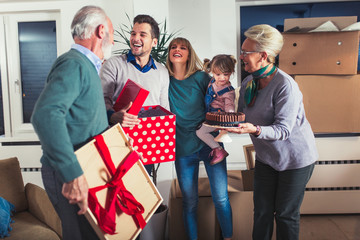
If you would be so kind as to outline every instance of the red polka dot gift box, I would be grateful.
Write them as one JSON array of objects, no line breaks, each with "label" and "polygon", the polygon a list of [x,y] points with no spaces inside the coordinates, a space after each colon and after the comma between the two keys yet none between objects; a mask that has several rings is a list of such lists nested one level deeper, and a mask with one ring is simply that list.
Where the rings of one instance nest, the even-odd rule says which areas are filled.
[{"label": "red polka dot gift box", "polygon": [[175,134],[176,115],[158,105],[153,106],[146,106],[141,109],[137,117],[141,120],[140,124],[132,128],[123,128],[126,133],[134,140],[133,146],[135,150],[142,153],[144,158],[143,163],[144,165],[171,161],[175,161],[175,143],[176,139]]}]

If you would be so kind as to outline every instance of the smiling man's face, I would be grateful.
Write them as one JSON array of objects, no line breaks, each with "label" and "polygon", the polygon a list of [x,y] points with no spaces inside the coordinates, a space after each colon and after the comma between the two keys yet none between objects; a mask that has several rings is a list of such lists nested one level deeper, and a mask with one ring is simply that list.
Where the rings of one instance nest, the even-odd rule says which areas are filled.
[{"label": "smiling man's face", "polygon": [[130,38],[130,45],[132,53],[135,56],[142,57],[147,55],[149,56],[153,47],[155,47],[157,43],[157,39],[156,38],[152,38],[151,33],[151,25],[147,23],[135,23],[132,30]]}]

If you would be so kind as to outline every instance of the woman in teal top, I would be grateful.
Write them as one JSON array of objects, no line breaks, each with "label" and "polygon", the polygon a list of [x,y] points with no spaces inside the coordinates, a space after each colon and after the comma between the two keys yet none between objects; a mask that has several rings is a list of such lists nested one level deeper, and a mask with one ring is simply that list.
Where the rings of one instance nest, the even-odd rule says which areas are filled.
[{"label": "woman in teal top", "polygon": [[198,184],[199,162],[203,161],[209,180],[213,199],[217,215],[221,228],[224,239],[231,239],[233,230],[232,225],[232,213],[227,190],[227,177],[226,160],[214,165],[210,165],[211,156],[209,156],[212,149],[209,147],[196,136],[196,130],[201,123],[205,120],[206,107],[204,101],[206,90],[210,80],[210,76],[206,73],[201,71],[202,64],[192,47],[189,41],[183,38],[175,38],[169,45],[168,51],[167,66],[170,75],[169,98],[171,111],[176,114],[176,159],[175,164],[177,176],[182,194],[183,198],[183,215],[185,228],[189,239],[193,240],[198,238],[197,227]]}]

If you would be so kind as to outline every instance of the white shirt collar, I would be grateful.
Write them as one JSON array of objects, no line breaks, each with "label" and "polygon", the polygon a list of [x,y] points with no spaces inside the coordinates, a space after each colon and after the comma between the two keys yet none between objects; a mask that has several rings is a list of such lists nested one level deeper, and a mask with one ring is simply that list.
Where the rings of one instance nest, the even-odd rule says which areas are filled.
[{"label": "white shirt collar", "polygon": [[96,69],[99,74],[100,69],[102,65],[102,61],[101,60],[97,55],[87,48],[79,44],[74,44],[76,43],[72,44],[71,48],[76,50],[82,53],[83,54],[92,62]]}]

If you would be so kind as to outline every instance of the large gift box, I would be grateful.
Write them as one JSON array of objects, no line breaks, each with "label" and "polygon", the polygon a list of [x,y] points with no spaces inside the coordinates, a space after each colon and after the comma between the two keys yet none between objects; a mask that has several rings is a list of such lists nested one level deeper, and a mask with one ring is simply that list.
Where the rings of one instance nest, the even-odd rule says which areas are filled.
[{"label": "large gift box", "polygon": [[143,160],[143,164],[151,164],[171,161],[175,161],[175,140],[176,116],[169,111],[158,105],[153,106],[147,106],[142,108],[137,117],[141,120],[140,124],[132,128],[124,128],[124,130],[134,141],[133,145],[135,150],[142,153],[144,158]]},{"label": "large gift box", "polygon": [[127,137],[119,124],[117,124],[100,135],[97,136],[91,141],[76,151],[75,153],[83,170],[89,186],[89,208],[85,215],[100,239],[135,239],[140,232],[162,202],[162,198],[151,180],[137,154],[128,143]]},{"label": "large gift box", "polygon": [[[336,74],[341,75],[352,74],[356,74],[358,70],[359,40],[359,31],[340,31],[345,27],[357,21],[356,17],[308,18],[285,19],[284,24],[284,45],[279,56],[279,68],[290,74]],[[309,32],[317,28],[322,22],[325,26],[333,26],[334,31]],[[339,29],[339,31],[334,30]]]}]

